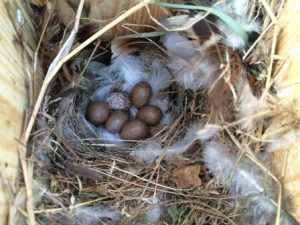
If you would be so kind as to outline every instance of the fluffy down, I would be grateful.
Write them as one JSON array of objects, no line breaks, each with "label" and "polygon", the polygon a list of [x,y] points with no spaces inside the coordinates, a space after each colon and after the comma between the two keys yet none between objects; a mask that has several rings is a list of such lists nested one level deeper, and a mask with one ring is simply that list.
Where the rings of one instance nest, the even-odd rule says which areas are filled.
[{"label": "fluffy down", "polygon": [[149,82],[152,88],[153,92],[153,96],[155,96],[161,91],[167,88],[171,85],[172,79],[170,72],[165,66],[160,63],[156,62],[153,62],[152,65],[152,74],[149,80]]},{"label": "fluffy down", "polygon": [[240,125],[241,128],[245,130],[250,130],[254,128],[255,128],[256,123],[258,121],[252,118],[254,115],[267,109],[267,104],[265,100],[266,99],[260,99],[254,96],[248,83],[249,82],[245,82],[238,101],[238,108],[237,119],[245,119]]},{"label": "fluffy down", "polygon": [[192,43],[185,37],[182,36],[177,33],[172,33],[167,35],[163,38],[163,42],[168,52],[170,59],[168,66],[171,70],[175,77],[175,81],[182,85],[186,89],[190,89],[195,91],[209,87],[213,82],[217,69],[215,65],[210,62],[209,58],[199,51],[193,47]]},{"label": "fluffy down", "polygon": [[102,140],[106,143],[113,144],[120,146],[122,146],[126,145],[124,141],[123,141],[118,133],[114,134],[109,132],[105,129],[101,127],[97,127],[99,128],[96,128],[96,133],[98,138]]},{"label": "fluffy down", "polygon": [[289,148],[287,146],[294,144],[297,139],[299,138],[300,134],[296,129],[291,129],[291,130],[284,134],[280,135],[274,135],[271,137],[272,141],[273,142],[269,143],[266,149],[268,150],[266,151],[272,152]]},{"label": "fluffy down", "polygon": [[89,225],[100,224],[108,224],[106,223],[118,224],[121,218],[121,211],[118,210],[114,208],[104,207],[98,206],[100,207],[84,207],[80,208],[73,213],[72,224],[85,224]]},{"label": "fluffy down", "polygon": [[174,156],[182,154],[197,140],[205,141],[213,137],[217,134],[216,130],[208,125],[204,126],[200,123],[192,125],[189,130],[185,135],[185,136],[181,138],[169,147],[170,148],[163,149],[159,140],[154,140],[144,143],[131,152],[131,155],[135,157],[138,161],[143,162],[147,164],[152,164],[159,156],[163,154],[165,158],[171,159]]},{"label": "fluffy down", "polygon": [[[253,163],[246,159],[237,162],[237,159],[227,151],[226,146],[216,140],[212,140],[204,144],[204,150],[203,155],[205,164],[214,175],[219,178],[222,183],[227,186],[231,195],[238,197],[248,197],[247,203],[245,206],[245,215],[243,215],[243,220],[247,219],[249,224],[258,225],[264,225],[270,222],[274,222],[277,208],[277,204],[274,200],[276,191],[271,181],[266,174],[265,174]],[[292,217],[282,210],[281,209],[282,220],[287,221],[289,225],[296,224]]]},{"label": "fluffy down", "polygon": [[[259,22],[256,22],[254,18],[249,18],[248,14],[249,6],[249,1],[247,0],[229,0],[225,1],[221,1],[223,2],[220,4],[216,4],[216,8],[221,11],[227,14],[237,21],[246,32],[250,33],[254,32],[258,32],[260,31],[260,27],[258,23]],[[226,25],[223,21],[219,19],[217,22],[217,25],[220,31],[223,32],[224,36],[223,42],[228,46],[233,48],[234,49],[242,49],[246,47],[245,44],[246,44],[241,37],[234,32],[233,32],[231,28]]]},{"label": "fluffy down", "polygon": [[149,79],[149,75],[145,72],[143,63],[139,57],[131,55],[120,55],[114,59],[112,64],[111,66],[111,70],[114,71],[122,76],[124,82],[122,86],[122,90],[129,92],[130,92],[135,84],[141,81]]}]

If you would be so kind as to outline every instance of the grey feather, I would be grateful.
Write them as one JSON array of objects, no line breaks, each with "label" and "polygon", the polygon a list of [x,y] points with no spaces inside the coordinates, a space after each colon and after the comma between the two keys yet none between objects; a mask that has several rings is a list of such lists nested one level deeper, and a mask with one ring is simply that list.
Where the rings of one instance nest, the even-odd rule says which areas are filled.
[{"label": "grey feather", "polygon": [[[272,182],[271,178],[265,174],[251,161],[245,158],[238,162],[237,159],[226,151],[226,146],[216,140],[211,140],[204,144],[204,150],[203,155],[205,164],[214,175],[219,178],[222,183],[227,186],[231,195],[238,197],[247,197],[247,203],[245,206],[247,210],[244,217],[248,219],[249,223],[255,225],[264,225],[274,220],[277,209],[277,204],[275,200],[276,194],[275,186]],[[299,224],[290,215],[283,210],[281,210],[281,220],[282,224],[294,225]]]}]

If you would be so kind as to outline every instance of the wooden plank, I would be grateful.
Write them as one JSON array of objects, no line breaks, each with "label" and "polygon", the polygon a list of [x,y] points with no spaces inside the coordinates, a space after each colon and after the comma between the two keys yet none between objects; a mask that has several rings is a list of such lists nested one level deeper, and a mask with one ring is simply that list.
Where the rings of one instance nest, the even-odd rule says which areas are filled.
[{"label": "wooden plank", "polygon": [[[299,20],[300,4],[299,0],[288,0],[279,23],[281,30],[279,37],[278,49],[277,54],[284,57],[285,60],[278,63],[278,69],[284,62],[284,69],[279,77],[278,77],[275,85],[281,96],[284,96],[281,102],[281,106],[292,110],[294,114],[294,118],[300,118],[300,78],[299,74],[300,68],[300,25]],[[284,149],[279,149],[274,154],[274,158],[273,163],[278,175],[282,173],[284,166],[285,158],[286,160],[286,168],[284,172],[284,175],[281,180],[283,185],[284,191],[283,202],[288,204],[288,209],[300,222],[300,196],[299,192],[300,184],[300,169],[299,165],[300,161],[300,135],[289,143],[288,142],[284,145]],[[273,120],[271,124],[271,131],[276,129],[292,118],[286,115],[283,115]],[[300,128],[297,128],[291,132],[300,132]]]},{"label": "wooden plank", "polygon": [[[30,21],[30,16],[26,15],[28,8],[24,4],[25,1],[17,0],[11,1],[0,1],[0,26],[1,30],[0,37],[0,91],[0,144],[0,173],[1,177],[0,182],[0,225],[8,224],[10,208],[14,200],[14,195],[17,190],[17,183],[20,172],[18,149],[19,140],[23,124],[24,114],[28,106],[28,98],[29,94],[28,87],[28,73],[32,75],[32,58],[36,41],[34,32],[32,30],[32,21]],[[31,52],[29,57],[28,50]],[[41,73],[39,72],[40,78]]]}]

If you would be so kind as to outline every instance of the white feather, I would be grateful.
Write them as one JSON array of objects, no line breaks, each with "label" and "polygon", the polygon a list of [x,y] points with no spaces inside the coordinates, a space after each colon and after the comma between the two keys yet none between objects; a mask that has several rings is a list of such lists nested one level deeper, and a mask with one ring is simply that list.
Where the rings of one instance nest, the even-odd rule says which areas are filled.
[{"label": "white feather", "polygon": [[212,81],[215,76],[216,68],[209,60],[210,59],[201,59],[201,61],[193,60],[191,60],[187,62],[181,62],[183,61],[177,59],[173,59],[170,64],[168,64],[169,68],[173,70],[175,74],[175,81],[176,81],[186,89],[190,89],[195,91],[209,87],[212,83]]},{"label": "white feather", "polygon": [[222,38],[222,42],[226,45],[234,49],[242,49],[244,48],[246,43],[244,41],[240,36],[232,31],[231,28],[222,21],[218,20],[217,22],[217,26],[219,30],[223,32],[224,37]]},{"label": "white feather", "polygon": [[118,133],[114,134],[109,132],[105,129],[103,127],[100,127],[96,128],[96,134],[98,138],[106,143],[113,144],[120,146],[125,146],[126,144],[121,138],[119,134]]},{"label": "white feather", "polygon": [[159,140],[153,140],[142,144],[136,149],[131,152],[131,155],[135,157],[138,161],[143,162],[147,164],[151,164],[163,153],[165,158],[170,159],[175,156],[182,154],[187,151],[192,144],[197,140],[203,141],[203,142],[215,136],[217,133],[215,129],[209,127],[209,125],[203,126],[200,122],[196,122],[198,123],[193,124],[184,136],[177,141],[169,147],[165,149],[163,149]]},{"label": "white feather", "polygon": [[118,224],[120,222],[121,218],[121,211],[113,207],[103,206],[97,206],[95,207],[82,207],[73,211],[72,214],[72,225],[83,224],[91,225],[100,223],[101,224],[106,224],[105,221],[107,219],[114,224]]},{"label": "white feather", "polygon": [[160,122],[160,125],[167,126],[171,124],[174,120],[174,118],[170,112],[166,112],[166,114],[165,112]]},{"label": "white feather", "polygon": [[165,47],[167,48],[169,56],[179,58],[186,60],[193,58],[198,55],[195,48],[194,48],[192,44],[186,37],[182,36],[178,33],[174,32],[175,33],[171,33],[163,37],[163,42]]},{"label": "white feather", "polygon": [[[227,186],[231,195],[238,197],[248,197],[246,206],[245,204],[246,213],[243,218],[245,223],[246,218],[249,220],[250,224],[257,225],[264,225],[269,222],[272,222],[276,213],[277,204],[273,199],[275,196],[275,190],[270,178],[266,175],[253,163],[249,160],[245,159],[237,162],[235,157],[228,152],[227,151],[225,146],[218,141],[212,140],[204,144],[203,156],[205,164],[214,175],[219,178],[222,183]],[[288,221],[288,224],[294,224],[293,218],[282,210],[281,211],[283,219]]]},{"label": "white feather", "polygon": [[145,214],[146,219],[149,224],[158,224],[162,211],[161,206],[157,205],[153,206],[150,210],[148,210]]},{"label": "white feather", "polygon": [[147,164],[149,165],[153,163],[163,152],[163,150],[159,141],[160,140],[152,140],[142,144],[130,153],[131,155],[132,156],[136,158],[136,160]]},{"label": "white feather", "polygon": [[153,92],[153,96],[155,96],[161,91],[169,87],[172,81],[172,78],[170,72],[165,66],[160,63],[156,62],[153,62],[152,65],[152,74],[150,78],[149,82],[152,88]]},{"label": "white feather", "polygon": [[202,123],[198,122],[199,123],[195,122],[197,123],[192,124],[187,132],[184,137],[173,144],[166,150],[166,157],[169,158],[174,157],[172,156],[182,154],[189,149],[193,143],[197,140],[205,141],[217,134],[216,132],[211,130],[204,127]]},{"label": "white feather", "polygon": [[112,70],[118,72],[122,77],[124,81],[123,85],[122,86],[122,90],[129,92],[131,91],[133,86],[137,83],[144,80],[148,80],[149,79],[149,75],[145,72],[144,65],[140,58],[136,56],[130,55],[120,55],[114,59],[112,64],[111,67]]},{"label": "white feather", "polygon": [[223,12],[233,15],[242,17],[246,17],[247,16],[248,8],[248,0],[227,0],[219,2],[218,2],[215,7]]},{"label": "white feather", "polygon": [[138,109],[134,106],[132,106],[134,105],[130,106],[129,110],[130,116],[131,118],[135,118],[138,112]]},{"label": "white feather", "polygon": [[[226,24],[222,21],[218,20],[217,23],[218,29],[223,32],[224,36],[225,37],[221,40],[225,43],[224,44],[234,49],[242,49],[246,47],[245,44],[246,44],[242,38],[239,35],[232,31],[232,29]],[[258,23],[255,21],[243,22],[245,21],[238,21],[241,26],[246,32],[250,33],[254,32],[258,32],[260,31],[260,27]]]},{"label": "white feather", "polygon": [[265,100],[266,99],[260,99],[254,96],[248,82],[246,82],[241,90],[241,93],[238,102],[238,109],[237,118],[240,119],[245,119],[240,125],[241,128],[246,130],[250,130],[254,128],[256,124],[257,120],[253,119],[254,115],[267,109],[267,104]]},{"label": "white feather", "polygon": [[268,138],[274,140],[270,143],[269,143],[266,149],[267,151],[272,152],[280,150],[288,149],[288,146],[294,144],[299,137],[300,137],[300,133],[299,131],[295,129],[292,129],[290,130],[284,134],[278,135],[274,135]]},{"label": "white feather", "polygon": [[93,101],[104,101],[106,96],[113,90],[114,90],[115,86],[116,85],[111,84],[109,85],[102,86],[95,90],[93,94],[90,96],[90,100]]},{"label": "white feather", "polygon": [[177,33],[172,33],[165,36],[163,40],[164,44],[167,49],[168,53],[170,57],[170,61],[168,65],[175,77],[175,81],[182,85],[186,89],[199,90],[207,87],[212,84],[216,74],[217,69],[215,65],[212,64],[208,57],[203,57],[200,51],[195,50],[192,45],[190,41],[185,37],[181,36]]},{"label": "white feather", "polygon": [[153,98],[150,100],[150,104],[153,105],[154,105],[160,108],[161,109],[163,114],[167,112],[168,111],[170,106],[169,106],[170,104],[168,98],[160,97],[155,97],[157,98]]},{"label": "white feather", "polygon": [[[256,19],[250,18],[248,17],[249,1],[247,0],[227,0],[229,1],[224,1],[220,4],[216,4],[216,8],[221,11],[227,14],[237,21],[245,31],[249,33],[256,32],[260,32],[260,27],[259,23],[254,20]],[[217,21],[217,25],[219,29],[224,35],[223,42],[227,45],[235,49],[242,49],[244,48],[246,43],[245,43],[243,39],[238,35],[226,24],[221,20],[220,19]]]}]

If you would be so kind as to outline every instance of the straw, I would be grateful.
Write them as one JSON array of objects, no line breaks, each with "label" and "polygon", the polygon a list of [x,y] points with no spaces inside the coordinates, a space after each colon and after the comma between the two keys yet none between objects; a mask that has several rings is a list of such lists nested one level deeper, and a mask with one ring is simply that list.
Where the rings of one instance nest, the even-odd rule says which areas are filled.
[{"label": "straw", "polygon": [[228,15],[218,10],[211,7],[200,6],[190,5],[175,4],[163,2],[153,2],[152,4],[154,5],[171,8],[182,9],[189,9],[205,11],[214,15],[218,17],[222,20],[238,35],[242,38],[246,45],[248,45],[248,35],[246,31],[242,28],[238,22],[237,22],[232,18]]}]

